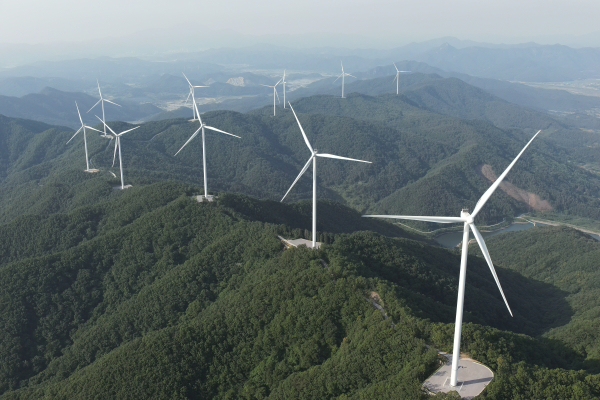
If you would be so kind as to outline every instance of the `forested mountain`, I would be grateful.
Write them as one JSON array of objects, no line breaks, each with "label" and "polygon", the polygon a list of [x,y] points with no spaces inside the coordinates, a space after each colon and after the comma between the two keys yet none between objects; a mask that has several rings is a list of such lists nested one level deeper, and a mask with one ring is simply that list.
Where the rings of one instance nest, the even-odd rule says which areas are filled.
[{"label": "forested mountain", "polygon": [[[530,209],[529,195],[547,202],[554,211],[592,218],[597,218],[600,183],[596,176],[571,162],[571,154],[553,139],[571,135],[575,139],[579,133],[542,114],[529,113],[499,100],[495,101],[496,107],[445,97],[452,89],[431,97],[438,102],[422,97],[421,105],[407,96],[385,95],[378,96],[350,95],[346,100],[325,95],[302,99],[294,103],[311,143],[322,151],[372,161],[371,165],[328,160],[320,163],[318,179],[320,198],[330,198],[362,211],[381,213],[437,215],[454,215],[464,207],[472,207],[496,174],[503,170],[537,129],[544,129],[543,136],[536,141],[515,167],[507,179],[522,191],[520,195],[498,192],[480,215],[482,222],[495,223],[504,218]],[[270,106],[245,114],[223,111],[204,113],[203,120],[208,124],[241,136],[237,139],[218,134],[207,133],[207,154],[210,191],[226,190],[276,200],[281,198],[304,164],[309,155],[291,111],[281,109],[276,118],[272,118]],[[32,207],[61,210],[62,204],[44,203],[42,193],[66,191],[64,202],[83,201],[85,190],[64,189],[63,182],[81,182],[85,173],[72,170],[73,166],[84,163],[81,137],[64,146],[72,134],[55,129],[39,133],[28,131],[27,123],[4,117],[2,135],[6,145],[0,201],[3,205],[0,218],[6,221]],[[199,125],[182,119],[147,123],[122,138],[126,181],[139,185],[168,179],[198,185],[201,181],[201,140],[195,140],[177,156],[173,156]],[[118,183],[106,172],[114,154],[107,140],[91,133],[88,144],[92,166],[102,169],[97,179]],[[425,105],[432,103],[439,109],[441,103],[448,105],[448,113],[462,114],[471,109],[471,115],[501,121],[522,121],[521,125],[532,125],[525,132],[514,129],[501,129],[486,121],[466,120],[430,111]],[[311,188],[310,179],[304,177],[290,194],[292,199],[310,198]],[[132,126],[122,123],[110,123],[114,130],[124,130]],[[455,80],[441,80],[450,86],[463,84]],[[413,93],[432,93],[427,88],[417,89]]]},{"label": "forested mountain", "polygon": [[[64,92],[47,87],[39,93],[26,95],[21,97],[0,96],[0,114],[11,117],[32,119],[52,124],[68,126],[72,128],[78,128],[81,124],[78,117],[75,103],[76,101],[84,119],[87,124],[96,124],[97,120],[94,115],[102,116],[100,105],[89,113],[85,113],[100,99],[83,93]],[[110,118],[115,120],[134,121],[159,113],[161,109],[151,104],[137,104],[117,99],[113,99],[120,107],[109,104],[105,105],[106,118]]]},{"label": "forested mountain", "polygon": [[[214,203],[197,203],[190,198],[192,188],[169,182],[115,192],[111,198],[61,215],[42,217],[22,216],[0,227],[3,240],[22,234],[4,249],[11,250],[10,262],[0,265],[1,326],[0,398],[230,398],[317,399],[343,396],[360,399],[383,398],[426,399],[420,384],[438,365],[436,352],[423,344],[448,349],[451,343],[459,253],[410,240],[388,238],[369,232],[326,235],[328,243],[319,252],[301,248],[284,251],[276,235],[294,235],[294,206],[282,204],[276,224],[262,222],[261,203],[243,196],[224,195]],[[495,370],[496,376],[481,398],[592,398],[600,396],[600,378],[583,355],[563,344],[520,334],[536,335],[567,322],[571,314],[565,291],[499,267],[498,271],[510,300],[517,304],[514,321],[507,314],[483,259],[472,257],[468,282],[463,349]],[[57,242],[36,254],[31,252],[28,234],[45,243]],[[364,300],[376,297],[389,318]]]},{"label": "forested mountain", "polygon": [[511,269],[526,277],[550,284],[567,293],[566,300],[573,313],[569,323],[552,329],[546,333],[547,337],[562,341],[597,363],[600,358],[600,307],[600,271],[597,267],[600,250],[600,244],[594,239],[582,232],[563,227],[545,227],[521,232],[513,235],[501,235],[491,238],[488,242],[488,249],[495,255],[498,265]]}]

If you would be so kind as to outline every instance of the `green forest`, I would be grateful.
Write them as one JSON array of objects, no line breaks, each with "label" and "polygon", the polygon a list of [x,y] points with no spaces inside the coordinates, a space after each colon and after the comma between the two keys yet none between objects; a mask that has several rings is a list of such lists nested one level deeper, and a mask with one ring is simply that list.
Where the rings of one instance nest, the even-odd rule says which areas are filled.
[{"label": "green forest", "polygon": [[[286,248],[278,237],[311,239],[311,179],[302,178],[283,204],[280,200],[309,155],[291,111],[283,110],[273,119],[270,106],[250,112],[213,111],[202,114],[205,123],[243,137],[238,139],[207,132],[208,189],[217,201],[197,203],[195,196],[202,193],[202,147],[198,138],[176,157],[175,153],[199,125],[182,118],[149,122],[122,137],[125,182],[133,187],[117,191],[119,167],[111,167],[114,142],[88,133],[91,165],[98,173],[86,173],[82,136],[65,145],[74,131],[38,122],[0,116],[0,399],[147,398],[178,399],[455,399],[456,393],[427,395],[422,382],[442,364],[436,350],[451,351],[460,259],[458,249],[442,249],[434,240],[381,220],[360,217],[365,213],[457,216],[463,207],[472,208],[491,182],[480,171],[484,163],[499,175],[539,127],[545,129],[515,166],[505,181],[550,203],[554,217],[600,220],[600,180],[576,161],[589,145],[596,139],[567,124],[465,88],[457,81],[415,76],[414,85],[400,96],[350,94],[346,100],[324,95],[298,99],[293,104],[310,141],[320,151],[373,161],[370,165],[329,160],[319,163],[317,240],[323,243],[321,249]],[[486,263],[475,244],[470,247],[461,350],[491,368],[496,376],[478,399],[600,399],[600,278],[596,262],[600,243],[582,232],[562,227],[538,227],[525,231],[499,235],[486,239],[514,317],[509,316]],[[531,210],[531,205],[498,190],[478,215],[477,224],[493,224]],[[123,122],[108,122],[117,133],[134,126]],[[376,295],[385,315],[368,300]],[[440,227],[414,222],[416,228]]]},{"label": "green forest", "polygon": [[[318,252],[303,248],[285,250],[277,235],[298,235],[302,229],[295,221],[301,216],[308,220],[310,210],[284,204],[273,222],[262,222],[265,202],[226,193],[215,203],[198,203],[191,198],[193,188],[173,183],[160,183],[121,193],[119,198],[47,217],[20,216],[0,230],[3,246],[0,270],[2,331],[0,349],[3,359],[0,378],[1,399],[43,398],[391,398],[426,399],[420,383],[439,366],[438,355],[427,344],[447,351],[451,345],[459,253],[407,238],[390,238],[371,231],[341,232],[353,229],[351,219],[332,227],[327,243]],[[496,377],[480,398],[499,399],[593,398],[600,395],[600,373],[597,354],[542,333],[565,322],[574,313],[566,289],[499,267],[499,273],[515,311],[514,322],[507,314],[483,259],[472,256],[468,281],[463,349],[495,370]],[[390,319],[365,300],[376,291]],[[40,244],[31,249],[30,239],[35,236]],[[492,254],[502,253],[495,239]]]}]

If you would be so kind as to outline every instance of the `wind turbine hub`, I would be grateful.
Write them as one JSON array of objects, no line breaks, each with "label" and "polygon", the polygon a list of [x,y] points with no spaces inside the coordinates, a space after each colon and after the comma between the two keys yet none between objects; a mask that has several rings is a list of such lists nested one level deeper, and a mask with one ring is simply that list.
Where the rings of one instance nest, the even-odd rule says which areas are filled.
[{"label": "wind turbine hub", "polygon": [[315,154],[319,152],[318,151],[317,149],[313,149],[313,153]]},{"label": "wind turbine hub", "polygon": [[474,218],[469,214],[468,209],[463,209],[461,212],[461,218],[463,218],[468,224],[472,224],[474,222]]}]

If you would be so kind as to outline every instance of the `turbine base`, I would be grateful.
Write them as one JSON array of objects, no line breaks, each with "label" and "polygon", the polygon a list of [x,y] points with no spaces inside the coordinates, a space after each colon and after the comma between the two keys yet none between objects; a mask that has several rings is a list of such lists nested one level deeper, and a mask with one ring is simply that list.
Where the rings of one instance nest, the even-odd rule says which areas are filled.
[{"label": "turbine base", "polygon": [[424,382],[423,387],[430,393],[446,392],[456,391],[463,399],[472,399],[481,393],[494,377],[493,373],[489,368],[482,364],[465,356],[460,359],[458,374],[461,380],[459,381],[457,386],[451,386],[450,381],[452,362],[452,355],[438,350],[438,354],[444,357],[445,363],[431,376]]},{"label": "turbine base", "polygon": [[[306,246],[308,248],[312,248],[312,242],[311,240],[303,239],[293,239],[293,240],[282,238],[284,237],[279,236],[279,239],[283,242],[286,247],[287,248],[298,247],[302,245]],[[322,244],[321,242],[316,242],[316,249],[320,248]]]},{"label": "turbine base", "polygon": [[196,197],[195,195],[196,201],[200,203],[205,201],[207,202],[211,202],[215,201],[218,197],[217,196],[207,195],[208,196],[201,195],[197,195]]}]

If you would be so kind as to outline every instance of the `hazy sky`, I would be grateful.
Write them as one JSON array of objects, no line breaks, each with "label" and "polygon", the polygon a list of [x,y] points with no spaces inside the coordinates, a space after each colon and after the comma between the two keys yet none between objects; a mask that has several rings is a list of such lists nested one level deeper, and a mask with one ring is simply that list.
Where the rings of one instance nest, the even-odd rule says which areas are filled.
[{"label": "hazy sky", "polygon": [[43,43],[61,41],[78,41],[125,36],[142,30],[158,32],[177,25],[186,26],[201,34],[202,30],[229,29],[252,35],[277,34],[296,34],[322,32],[377,37],[397,37],[399,42],[419,41],[444,36],[455,36],[461,39],[500,42],[538,40],[544,36],[583,35],[599,30],[600,0],[421,0],[417,1],[363,0],[332,1],[322,0],[279,1],[263,0],[254,1],[242,0],[221,1],[189,0],[0,0],[0,43]]}]

